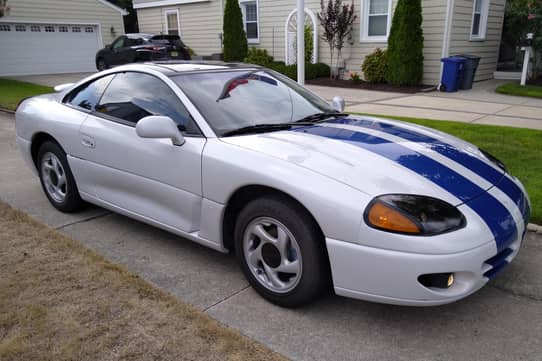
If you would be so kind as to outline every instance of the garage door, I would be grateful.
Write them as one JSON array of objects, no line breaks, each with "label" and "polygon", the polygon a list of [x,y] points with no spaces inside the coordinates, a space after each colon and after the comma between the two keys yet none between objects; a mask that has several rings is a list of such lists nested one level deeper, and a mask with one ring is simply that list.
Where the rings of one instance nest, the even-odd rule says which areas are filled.
[{"label": "garage door", "polygon": [[71,24],[62,25],[56,24],[4,23],[0,22],[0,75],[18,75],[63,73],[95,71],[95,56],[100,44],[99,40],[98,25]]}]

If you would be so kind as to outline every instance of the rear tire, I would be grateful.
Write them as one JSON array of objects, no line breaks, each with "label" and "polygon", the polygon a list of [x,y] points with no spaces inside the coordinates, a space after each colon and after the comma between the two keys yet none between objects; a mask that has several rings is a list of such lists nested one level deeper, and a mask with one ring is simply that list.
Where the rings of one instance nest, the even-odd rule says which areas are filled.
[{"label": "rear tire", "polygon": [[329,278],[329,271],[328,262],[324,248],[324,240],[312,217],[301,206],[283,197],[267,196],[252,201],[243,208],[237,219],[234,236],[236,256],[243,272],[254,289],[263,297],[273,303],[283,307],[298,307],[316,300],[328,284]]},{"label": "rear tire", "polygon": [[67,213],[75,212],[83,208],[85,203],[80,197],[75,181],[64,152],[55,142],[47,141],[41,145],[38,153],[37,162],[40,179],[42,187],[48,199],[53,206],[60,211]]},{"label": "rear tire", "polygon": [[96,63],[97,69],[98,71],[102,71],[107,69],[107,65],[104,59],[102,58],[98,58]]}]

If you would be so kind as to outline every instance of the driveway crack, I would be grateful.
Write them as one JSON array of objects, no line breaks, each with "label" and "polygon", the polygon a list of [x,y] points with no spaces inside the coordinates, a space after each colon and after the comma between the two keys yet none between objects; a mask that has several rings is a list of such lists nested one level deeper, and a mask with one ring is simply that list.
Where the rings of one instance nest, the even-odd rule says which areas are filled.
[{"label": "driveway crack", "polygon": [[206,313],[208,310],[230,299],[234,297],[250,287],[250,285],[248,285],[244,287],[236,292],[232,294],[227,296],[211,305],[203,309],[202,311]]},{"label": "driveway crack", "polygon": [[54,227],[55,230],[60,230],[67,227],[81,223],[89,222],[90,221],[107,216],[108,215],[113,214],[110,212],[104,212],[106,213],[96,215],[91,217],[79,220],[65,224],[60,226]]}]

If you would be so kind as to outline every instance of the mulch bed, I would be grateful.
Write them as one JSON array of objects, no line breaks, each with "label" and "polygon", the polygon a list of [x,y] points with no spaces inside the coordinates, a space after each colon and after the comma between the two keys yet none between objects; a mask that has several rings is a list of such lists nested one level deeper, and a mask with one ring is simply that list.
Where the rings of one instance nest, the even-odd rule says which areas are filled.
[{"label": "mulch bed", "polygon": [[537,79],[528,81],[527,84],[530,85],[542,86],[542,76],[538,78]]},{"label": "mulch bed", "polygon": [[383,83],[371,83],[362,81],[358,82],[355,82],[351,80],[331,79],[327,77],[322,77],[314,79],[307,80],[305,84],[312,85],[334,87],[369,90],[393,92],[406,93],[410,94],[422,91],[433,90],[434,86],[427,85],[409,86],[399,86]]}]

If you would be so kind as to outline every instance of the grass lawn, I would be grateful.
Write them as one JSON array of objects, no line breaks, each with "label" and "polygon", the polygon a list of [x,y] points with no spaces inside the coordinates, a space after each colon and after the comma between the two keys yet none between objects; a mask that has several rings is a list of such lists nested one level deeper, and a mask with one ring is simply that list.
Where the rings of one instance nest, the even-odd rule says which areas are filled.
[{"label": "grass lawn", "polygon": [[532,202],[531,223],[542,224],[542,131],[536,130],[499,126],[469,124],[447,121],[375,115],[380,117],[401,120],[429,127],[448,133],[472,143],[492,154],[505,163],[511,174],[520,179],[526,188]]},{"label": "grass lawn", "polygon": [[127,270],[110,262],[71,239],[0,202],[0,317],[0,360],[134,360],[257,360],[268,361],[285,359],[260,344],[221,324],[198,310],[155,288]]},{"label": "grass lawn", "polygon": [[5,109],[14,110],[20,101],[28,97],[52,92],[54,91],[52,87],[45,86],[24,82],[8,79],[0,78],[0,107]]},{"label": "grass lawn", "polygon": [[522,96],[538,98],[542,98],[542,86],[530,85],[522,86],[516,82],[506,83],[501,85],[496,88],[496,92],[499,93],[518,96]]}]

